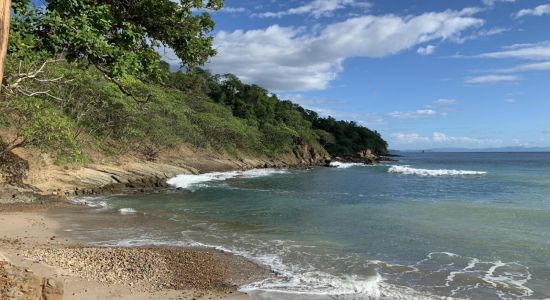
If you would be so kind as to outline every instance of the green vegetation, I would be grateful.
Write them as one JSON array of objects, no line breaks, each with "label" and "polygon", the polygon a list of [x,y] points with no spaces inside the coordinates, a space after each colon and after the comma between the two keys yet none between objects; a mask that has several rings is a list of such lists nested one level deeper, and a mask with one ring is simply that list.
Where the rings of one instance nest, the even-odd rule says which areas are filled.
[{"label": "green vegetation", "polygon": [[[214,75],[196,67],[215,54],[208,33],[214,25],[207,13],[192,13],[197,9],[220,9],[221,1],[183,1],[179,4],[168,0],[138,0],[134,1],[102,0],[49,0],[45,10],[36,11],[28,1],[15,0],[8,59],[0,103],[0,127],[15,133],[14,138],[0,143],[0,156],[18,147],[33,146],[56,155],[59,163],[88,161],[85,149],[110,154],[130,153],[153,160],[164,150],[185,144],[207,150],[235,155],[261,156],[274,158],[306,148],[317,155],[351,156],[369,148],[379,154],[385,154],[387,145],[379,134],[352,122],[337,121],[331,118],[321,118],[314,112],[280,99],[259,86],[246,84],[233,75]],[[161,44],[171,47],[189,72],[170,73],[154,49]]]},{"label": "green vegetation", "polygon": [[165,0],[48,0],[45,9],[36,9],[32,1],[26,0],[13,0],[12,29],[10,33],[10,54],[26,56],[33,52],[54,57],[62,57],[70,62],[76,62],[84,66],[93,66],[110,78],[116,78],[129,74],[145,80],[158,79],[163,75],[159,62],[160,57],[156,50],[160,46],[170,47],[181,60],[183,66],[194,66],[204,64],[208,58],[216,54],[212,46],[213,38],[207,34],[214,28],[214,24],[208,12],[196,13],[197,10],[217,10],[223,6],[223,0],[210,0],[206,1],[188,0],[175,1]]},{"label": "green vegetation", "polygon": [[355,155],[361,151],[368,149],[372,150],[375,154],[384,155],[388,153],[387,144],[381,137],[379,133],[358,125],[354,122],[341,121],[337,121],[333,118],[330,117],[326,118],[319,118],[313,121],[313,127],[331,134],[327,137],[326,135],[321,139],[321,143],[325,146],[328,152],[335,156],[349,157]]}]

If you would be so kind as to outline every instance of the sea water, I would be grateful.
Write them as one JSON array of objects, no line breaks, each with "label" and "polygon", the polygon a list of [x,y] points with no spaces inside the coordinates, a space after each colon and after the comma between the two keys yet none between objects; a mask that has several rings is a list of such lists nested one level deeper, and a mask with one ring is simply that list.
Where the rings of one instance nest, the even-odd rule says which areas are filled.
[{"label": "sea water", "polygon": [[550,297],[550,153],[406,153],[398,162],[368,166],[359,164],[334,164],[332,168],[319,168],[296,170],[269,169],[196,175],[183,175],[170,179],[170,185],[187,189],[192,192],[144,195],[114,196],[76,199],[91,206],[88,210],[56,211],[54,215],[69,224],[66,234],[79,241],[101,245],[135,246],[144,245],[209,246],[242,255],[270,267],[279,276],[240,287],[256,299],[438,299],[460,298],[485,299],[538,299]]}]

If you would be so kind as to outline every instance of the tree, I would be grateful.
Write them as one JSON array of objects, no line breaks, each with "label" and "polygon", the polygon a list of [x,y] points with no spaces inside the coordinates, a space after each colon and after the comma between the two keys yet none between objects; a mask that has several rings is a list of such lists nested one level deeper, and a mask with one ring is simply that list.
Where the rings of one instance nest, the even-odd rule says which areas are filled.
[{"label": "tree", "polygon": [[8,45],[9,28],[10,18],[10,12],[11,0],[0,0],[0,90],[1,88],[4,71],[4,66],[5,58],[7,53]]},{"label": "tree", "polygon": [[120,85],[118,80],[128,74],[147,80],[157,80],[166,73],[157,50],[161,47],[168,47],[174,50],[175,54],[181,59],[182,67],[188,68],[204,64],[212,56],[216,54],[213,48],[213,37],[208,34],[214,29],[214,23],[207,10],[217,10],[223,6],[223,0],[198,1],[194,0],[181,0],[177,3],[169,0],[48,0],[45,9],[36,9],[30,0],[14,0],[13,8],[14,12],[13,21],[15,25],[12,34],[15,38],[10,41],[10,53],[25,53],[40,52],[55,58],[61,57],[71,62],[77,62],[84,66],[94,66],[110,79]]},{"label": "tree", "polygon": [[[137,80],[158,82],[167,74],[166,67],[157,51],[161,47],[170,47],[180,59],[182,67],[190,69],[203,64],[216,53],[213,47],[213,37],[209,35],[215,26],[208,11],[221,9],[224,0],[182,0],[178,2],[164,0],[47,0],[44,7],[36,7],[32,0],[12,0],[11,28],[9,28],[10,14],[10,0],[0,0],[0,36],[0,63],[3,67],[2,50],[7,49],[10,61],[6,66],[6,78],[1,96],[12,101],[3,101],[1,110],[10,112],[10,116],[21,121],[17,137],[0,150],[0,156],[16,148],[31,144],[40,144],[42,140],[54,140],[53,136],[42,137],[41,133],[62,132],[55,139],[69,141],[72,148],[75,137],[68,138],[69,130],[61,131],[52,126],[58,123],[69,129],[68,122],[60,123],[64,116],[42,105],[34,105],[37,98],[47,98],[56,102],[65,102],[72,99],[62,99],[51,91],[51,86],[59,90],[75,79],[65,80],[65,73],[58,77],[48,76],[48,68],[60,61],[69,62],[71,67],[77,65],[85,69],[92,67],[98,70],[106,78],[117,85],[120,91],[136,100],[149,100],[154,97],[149,93],[145,95],[131,84]],[[0,78],[5,77],[0,67]]]}]

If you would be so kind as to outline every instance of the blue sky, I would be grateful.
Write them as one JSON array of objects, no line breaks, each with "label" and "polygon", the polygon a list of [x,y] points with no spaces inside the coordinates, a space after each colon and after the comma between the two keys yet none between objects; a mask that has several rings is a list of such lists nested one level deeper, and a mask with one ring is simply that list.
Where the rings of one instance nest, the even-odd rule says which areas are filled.
[{"label": "blue sky", "polygon": [[217,73],[234,73],[246,82],[259,84],[285,98],[338,119],[353,120],[380,132],[393,149],[421,149],[438,147],[458,147],[479,148],[509,146],[550,146],[550,1],[524,0],[418,1],[328,0],[262,1],[225,0],[225,9],[212,15],[216,21],[215,44],[219,53],[206,67]]}]

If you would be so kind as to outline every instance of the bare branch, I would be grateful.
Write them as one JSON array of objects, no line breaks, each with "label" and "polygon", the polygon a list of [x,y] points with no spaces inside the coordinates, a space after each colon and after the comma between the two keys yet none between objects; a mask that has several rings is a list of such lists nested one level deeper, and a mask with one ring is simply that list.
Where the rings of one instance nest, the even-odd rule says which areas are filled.
[{"label": "bare branch", "polygon": [[63,59],[54,59],[52,60],[47,60],[42,63],[38,69],[26,73],[22,72],[22,62],[20,62],[19,67],[18,73],[8,79],[5,88],[12,91],[18,87],[23,81],[31,79],[40,82],[52,82],[61,80],[63,77],[48,80],[36,78],[42,73],[43,73],[44,69],[48,64],[63,61]]},{"label": "bare branch", "polygon": [[26,96],[31,97],[37,96],[40,95],[44,95],[59,101],[63,101],[63,99],[50,94],[49,92],[50,92],[49,90],[45,91],[30,92],[30,91],[25,90],[22,88],[17,88],[17,91]]}]

